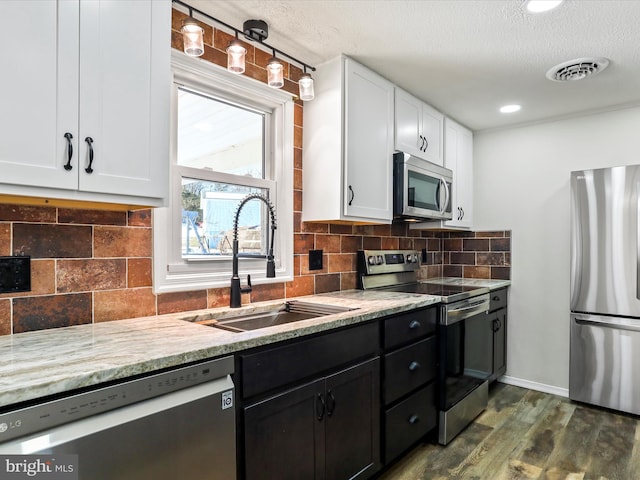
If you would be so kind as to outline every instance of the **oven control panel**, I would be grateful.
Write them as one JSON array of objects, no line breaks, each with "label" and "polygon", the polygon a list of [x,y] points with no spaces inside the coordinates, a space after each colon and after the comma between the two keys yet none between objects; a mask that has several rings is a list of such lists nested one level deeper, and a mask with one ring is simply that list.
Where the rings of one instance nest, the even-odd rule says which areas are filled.
[{"label": "oven control panel", "polygon": [[415,250],[364,250],[358,252],[358,270],[361,275],[373,275],[377,274],[416,271],[420,266],[420,253]]}]

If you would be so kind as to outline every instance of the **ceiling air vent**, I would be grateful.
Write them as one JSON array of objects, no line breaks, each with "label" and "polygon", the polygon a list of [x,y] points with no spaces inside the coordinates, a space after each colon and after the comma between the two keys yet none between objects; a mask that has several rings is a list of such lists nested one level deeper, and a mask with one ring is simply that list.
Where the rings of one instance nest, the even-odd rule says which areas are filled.
[{"label": "ceiling air vent", "polygon": [[609,65],[609,60],[601,57],[599,58],[583,58],[567,61],[553,67],[546,73],[546,77],[551,80],[559,82],[574,81],[585,79],[595,75],[599,73]]}]

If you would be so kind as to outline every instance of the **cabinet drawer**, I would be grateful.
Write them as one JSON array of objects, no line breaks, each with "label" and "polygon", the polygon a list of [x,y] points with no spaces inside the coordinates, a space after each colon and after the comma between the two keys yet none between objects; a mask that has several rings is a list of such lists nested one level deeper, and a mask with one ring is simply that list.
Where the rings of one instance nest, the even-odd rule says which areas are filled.
[{"label": "cabinet drawer", "polygon": [[420,390],[386,412],[385,417],[385,463],[388,463],[411,446],[436,426],[437,415],[435,405],[435,382]]},{"label": "cabinet drawer", "polygon": [[507,305],[507,288],[502,288],[504,289],[497,290],[490,292],[490,306],[489,311],[494,311],[501,308],[505,308]]},{"label": "cabinet drawer", "polygon": [[405,394],[417,388],[436,377],[436,344],[435,337],[431,337],[383,356],[385,361],[384,367],[385,377],[385,403],[388,404],[396,400]]},{"label": "cabinet drawer", "polygon": [[438,310],[440,308],[435,306],[430,308],[403,314],[385,320],[384,325],[384,345],[387,349],[433,334],[436,329]]},{"label": "cabinet drawer", "polygon": [[379,340],[379,327],[377,321],[367,324],[327,334],[250,354],[240,354],[241,383],[242,389],[241,395],[245,398],[299,381],[306,378],[367,356],[373,356],[377,351]]}]

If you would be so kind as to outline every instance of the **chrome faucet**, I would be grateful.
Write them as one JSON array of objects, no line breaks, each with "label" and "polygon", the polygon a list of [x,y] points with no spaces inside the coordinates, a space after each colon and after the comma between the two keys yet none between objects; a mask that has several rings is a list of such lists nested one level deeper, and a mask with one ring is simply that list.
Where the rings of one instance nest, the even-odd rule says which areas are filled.
[{"label": "chrome faucet", "polygon": [[230,299],[230,308],[236,308],[241,307],[241,293],[250,293],[252,289],[250,275],[247,275],[247,287],[241,287],[240,278],[238,272],[238,252],[239,248],[238,235],[238,221],[241,210],[247,202],[253,199],[258,199],[265,203],[269,209],[271,218],[271,227],[270,244],[267,255],[266,278],[275,278],[275,265],[273,251],[276,226],[276,218],[274,208],[268,199],[261,194],[253,193],[246,196],[241,200],[234,214],[232,247],[233,251],[231,284]]}]

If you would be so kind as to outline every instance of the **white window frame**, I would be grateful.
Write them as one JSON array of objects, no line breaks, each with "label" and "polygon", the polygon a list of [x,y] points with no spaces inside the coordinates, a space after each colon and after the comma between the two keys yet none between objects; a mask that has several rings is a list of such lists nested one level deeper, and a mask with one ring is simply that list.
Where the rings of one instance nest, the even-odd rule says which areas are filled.
[{"label": "white window frame", "polygon": [[[270,146],[274,182],[265,182],[270,185],[270,197],[276,211],[277,225],[274,244],[276,269],[276,278],[266,278],[266,259],[239,259],[239,269],[243,285],[247,274],[251,275],[252,284],[280,283],[293,280],[293,174],[294,104],[292,95],[285,91],[273,89],[258,81],[229,73],[223,68],[202,60],[192,58],[174,50],[172,54],[173,79],[171,97],[171,151],[170,198],[167,206],[153,210],[153,292],[160,293],[229,287],[232,269],[231,258],[183,259],[180,246],[175,244],[174,239],[180,237],[174,231],[181,226],[181,177],[191,169],[177,164],[177,90],[179,86],[240,104],[271,110],[271,122],[265,129],[265,134],[270,136],[265,145]],[[204,174],[200,169],[192,169],[197,175],[185,175],[192,178],[225,182],[225,173]],[[252,180],[248,177],[245,184],[252,185]],[[260,187],[264,187],[265,181],[259,179]]]}]

